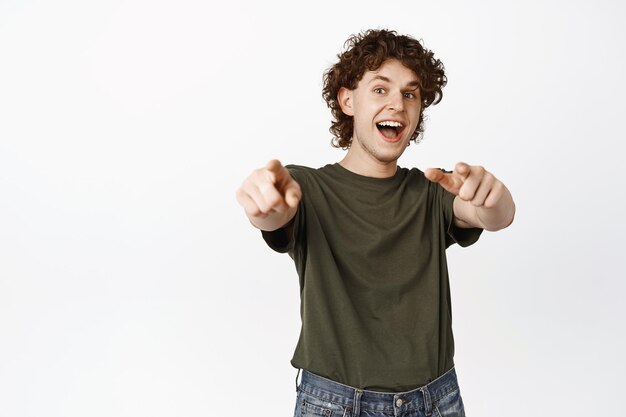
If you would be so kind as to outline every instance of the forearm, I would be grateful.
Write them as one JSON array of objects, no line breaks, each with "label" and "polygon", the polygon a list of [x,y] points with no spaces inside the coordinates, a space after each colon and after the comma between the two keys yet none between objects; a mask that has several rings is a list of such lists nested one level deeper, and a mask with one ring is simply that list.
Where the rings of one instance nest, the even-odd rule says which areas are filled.
[{"label": "forearm", "polygon": [[477,227],[491,231],[495,231],[503,229],[507,227],[512,223],[515,213],[515,205],[511,193],[505,187],[501,198],[492,206],[482,206],[476,207],[469,201],[465,201],[457,196],[454,201],[454,209],[456,220],[456,224],[461,227]]},{"label": "forearm", "polygon": [[261,230],[266,231],[273,231],[281,228],[288,224],[294,217],[297,211],[297,207],[293,208],[289,207],[286,211],[281,213],[277,212],[273,212],[265,215],[254,216],[248,213],[247,215],[251,224],[255,227]]}]

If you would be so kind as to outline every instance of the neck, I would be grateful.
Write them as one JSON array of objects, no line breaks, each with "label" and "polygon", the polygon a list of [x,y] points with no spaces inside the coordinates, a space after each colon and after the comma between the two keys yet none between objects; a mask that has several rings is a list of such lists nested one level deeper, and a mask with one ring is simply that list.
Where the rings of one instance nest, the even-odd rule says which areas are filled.
[{"label": "neck", "polygon": [[397,170],[397,160],[387,162],[376,160],[373,156],[363,152],[359,152],[353,147],[348,149],[346,156],[338,163],[344,168],[354,173],[364,176],[375,178],[388,178],[394,176]]}]

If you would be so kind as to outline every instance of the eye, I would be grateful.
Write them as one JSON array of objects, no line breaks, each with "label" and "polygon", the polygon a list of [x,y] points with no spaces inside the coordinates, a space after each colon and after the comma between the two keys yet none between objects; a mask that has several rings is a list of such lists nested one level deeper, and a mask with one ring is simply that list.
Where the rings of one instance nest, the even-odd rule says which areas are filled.
[{"label": "eye", "polygon": [[416,98],[415,94],[411,92],[405,92],[404,95],[404,97],[408,99],[412,99]]},{"label": "eye", "polygon": [[379,94],[384,94],[385,90],[384,89],[379,87],[380,88],[376,88],[372,91],[374,91],[374,93]]}]

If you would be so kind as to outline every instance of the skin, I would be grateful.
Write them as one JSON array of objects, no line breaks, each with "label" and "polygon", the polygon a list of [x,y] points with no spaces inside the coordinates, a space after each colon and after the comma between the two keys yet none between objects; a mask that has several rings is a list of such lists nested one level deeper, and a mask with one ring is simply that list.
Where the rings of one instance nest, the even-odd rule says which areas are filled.
[{"label": "skin", "polygon": [[[422,107],[417,74],[397,60],[388,60],[375,71],[367,71],[354,90],[340,88],[338,95],[338,100],[343,112],[354,118],[354,125],[352,143],[340,164],[345,168],[360,175],[378,178],[392,177],[396,172],[398,159],[406,149],[412,134],[416,129]],[[477,227],[492,231],[501,230],[512,223],[515,212],[515,205],[509,191],[503,183],[483,167],[458,162],[452,173],[445,173],[438,169],[430,168],[424,172],[427,179],[437,183],[456,196],[453,205],[456,225],[463,228]],[[237,191],[237,198],[253,225],[262,230],[272,231],[287,225],[295,215],[302,193],[300,187],[278,160],[272,160],[265,167],[253,171]],[[382,121],[396,121],[402,124],[401,133],[391,140],[385,138],[375,125]]]},{"label": "skin", "polygon": [[302,192],[300,186],[291,176],[286,168],[277,160],[271,160],[266,166],[253,171],[245,180],[237,191],[236,196],[239,203],[244,209],[251,223],[260,230],[272,231],[280,228],[287,224],[296,214],[298,204],[302,196]]},{"label": "skin", "polygon": [[[338,101],[344,113],[353,117],[353,134],[352,143],[345,157],[340,163],[343,167],[360,175],[381,178],[393,176],[396,172],[398,159],[406,149],[410,139],[417,126],[421,109],[421,102],[418,78],[416,74],[396,60],[391,60],[384,63],[378,70],[366,72],[353,91],[343,87],[338,91]],[[393,142],[387,141],[375,124],[383,121],[396,121],[402,123],[403,127],[399,139]]]}]

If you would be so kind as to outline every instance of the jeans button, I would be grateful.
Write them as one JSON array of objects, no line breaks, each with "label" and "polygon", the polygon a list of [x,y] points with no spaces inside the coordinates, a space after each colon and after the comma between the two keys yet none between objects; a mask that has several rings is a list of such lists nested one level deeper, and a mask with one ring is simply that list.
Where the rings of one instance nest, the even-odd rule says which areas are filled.
[{"label": "jeans button", "polygon": [[403,400],[399,398],[398,398],[395,403],[396,407],[399,407],[403,405]]}]

